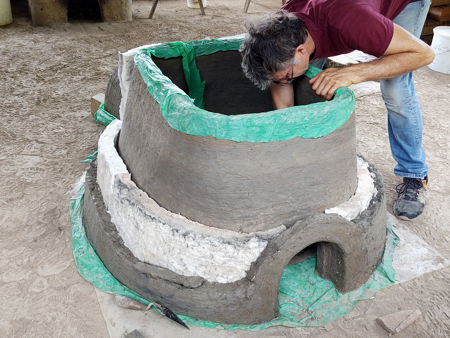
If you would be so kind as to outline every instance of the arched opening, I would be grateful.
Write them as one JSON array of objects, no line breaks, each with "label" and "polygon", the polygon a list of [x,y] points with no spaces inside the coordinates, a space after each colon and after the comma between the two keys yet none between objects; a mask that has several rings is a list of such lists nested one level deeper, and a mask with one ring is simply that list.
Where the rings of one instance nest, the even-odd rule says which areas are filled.
[{"label": "arched opening", "polygon": [[316,271],[319,276],[332,282],[338,290],[342,289],[344,285],[345,272],[344,255],[342,248],[337,244],[329,242],[318,242],[311,244],[306,247],[293,256],[287,265],[297,265],[316,255]]},{"label": "arched opening", "polygon": [[289,265],[296,265],[316,255],[317,251],[317,243],[313,243],[302,250],[292,257],[288,264]]},{"label": "arched opening", "polygon": [[101,21],[101,14],[99,2],[96,0],[68,0],[67,10],[68,20],[71,21],[77,21],[81,20],[86,21]]}]

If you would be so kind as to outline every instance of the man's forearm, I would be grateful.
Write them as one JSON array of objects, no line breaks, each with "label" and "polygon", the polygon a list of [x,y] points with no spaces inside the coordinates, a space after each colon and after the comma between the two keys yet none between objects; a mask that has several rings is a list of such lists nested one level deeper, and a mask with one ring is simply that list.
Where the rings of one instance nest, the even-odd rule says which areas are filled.
[{"label": "man's forearm", "polygon": [[431,48],[423,42],[415,37],[399,26],[394,25],[394,34],[391,42],[383,57],[380,59],[365,63],[358,64],[340,68],[329,68],[320,73],[310,80],[313,89],[317,94],[329,99],[333,96],[334,92],[340,87],[371,80],[378,80],[396,77],[400,75],[408,73],[432,62],[434,58],[434,54]]},{"label": "man's forearm", "polygon": [[280,109],[290,107],[294,105],[294,96],[293,85],[291,84],[272,84],[270,88],[272,96],[273,105],[275,109]]},{"label": "man's forearm", "polygon": [[383,56],[382,58],[369,62],[357,64],[346,67],[346,71],[350,72],[354,74],[352,83],[358,83],[366,81],[376,81],[384,79],[393,78],[410,72],[426,65],[432,62],[434,55],[431,53],[407,52],[396,54]]}]

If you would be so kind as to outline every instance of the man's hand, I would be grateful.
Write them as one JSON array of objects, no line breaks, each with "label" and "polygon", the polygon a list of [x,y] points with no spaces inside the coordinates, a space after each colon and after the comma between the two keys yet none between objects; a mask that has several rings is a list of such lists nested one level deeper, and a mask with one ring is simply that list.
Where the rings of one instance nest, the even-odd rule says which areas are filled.
[{"label": "man's hand", "polygon": [[358,83],[360,81],[353,72],[350,67],[345,67],[341,68],[332,68],[326,69],[312,78],[309,82],[312,86],[312,88],[316,93],[316,94],[321,96],[328,100],[332,98],[336,90],[341,87],[348,86],[354,83]]}]

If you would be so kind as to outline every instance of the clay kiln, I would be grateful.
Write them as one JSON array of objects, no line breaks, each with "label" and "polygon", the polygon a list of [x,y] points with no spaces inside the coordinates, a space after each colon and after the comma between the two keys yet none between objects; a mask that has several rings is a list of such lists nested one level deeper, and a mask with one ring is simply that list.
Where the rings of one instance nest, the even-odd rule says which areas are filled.
[{"label": "clay kiln", "polygon": [[177,312],[199,318],[225,323],[259,323],[276,317],[278,288],[282,272],[292,257],[309,245],[317,244],[317,272],[323,277],[331,280],[342,293],[360,287],[370,276],[382,256],[385,239],[386,214],[382,179],[376,169],[361,158],[357,158],[355,149],[354,96],[347,88],[340,88],[332,101],[325,102],[312,91],[307,79],[320,71],[311,67],[305,75],[294,82],[296,107],[271,112],[271,93],[258,91],[243,75],[240,67],[239,38],[154,45],[134,53],[134,62],[131,67],[123,60],[119,67],[120,91],[114,74],[106,95],[106,103],[118,110],[117,92],[122,96],[121,119],[110,124],[100,138],[97,162],[91,165],[87,176],[83,215],[88,238],[105,265],[117,279],[146,298],[157,301]]}]

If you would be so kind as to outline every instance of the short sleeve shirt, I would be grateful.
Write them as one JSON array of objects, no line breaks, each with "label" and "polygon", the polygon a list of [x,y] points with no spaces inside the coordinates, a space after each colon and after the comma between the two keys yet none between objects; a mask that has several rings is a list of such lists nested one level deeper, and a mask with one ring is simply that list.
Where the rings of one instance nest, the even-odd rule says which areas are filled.
[{"label": "short sleeve shirt", "polygon": [[393,35],[393,20],[412,0],[289,0],[282,8],[292,13],[304,21],[316,47],[314,58],[322,58],[346,53],[357,50],[379,57],[383,55],[390,43]]}]

